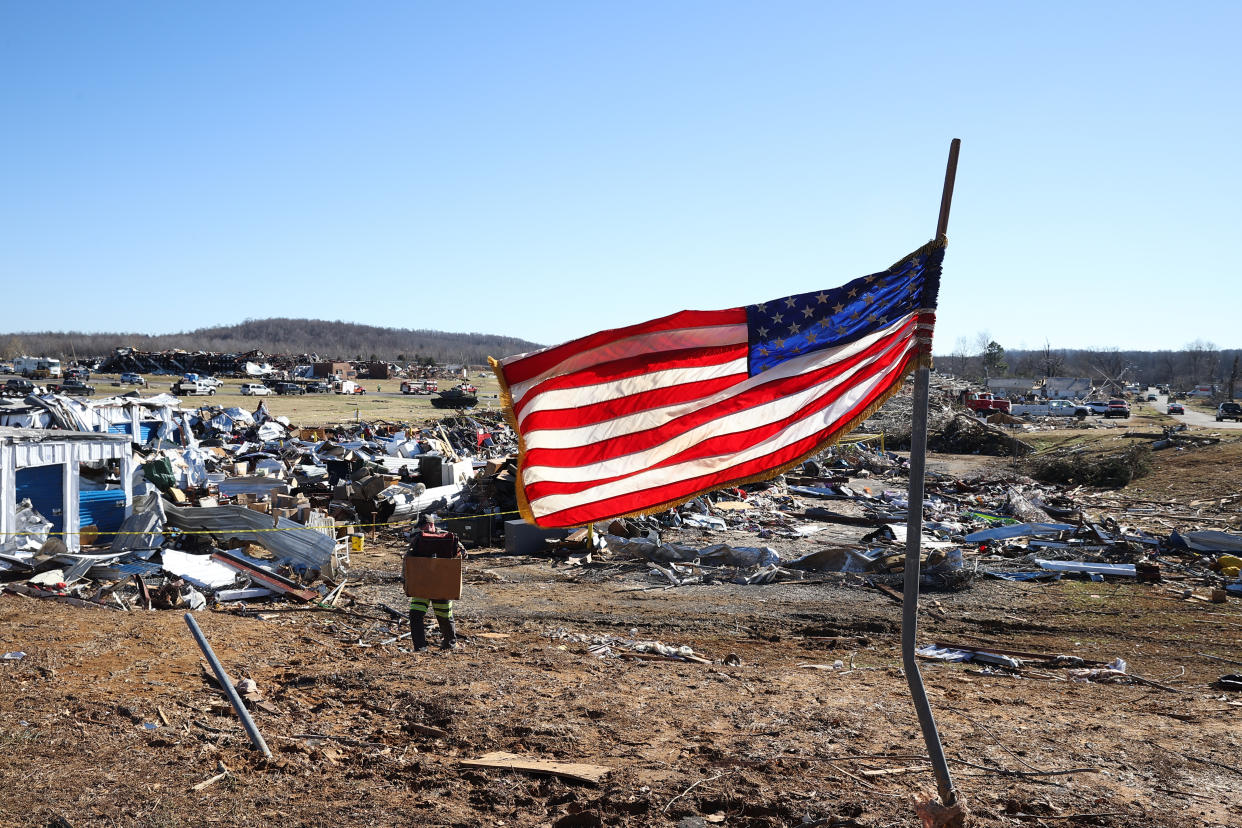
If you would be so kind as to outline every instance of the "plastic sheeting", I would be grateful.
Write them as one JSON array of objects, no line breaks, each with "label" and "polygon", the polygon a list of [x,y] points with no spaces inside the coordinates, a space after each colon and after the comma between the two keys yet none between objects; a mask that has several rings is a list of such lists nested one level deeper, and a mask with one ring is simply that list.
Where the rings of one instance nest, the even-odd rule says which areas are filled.
[{"label": "plastic sheeting", "polygon": [[1242,536],[1216,530],[1204,530],[1181,533],[1175,531],[1170,538],[1170,544],[1174,546],[1182,545],[1194,551],[1207,552],[1228,552],[1235,553],[1242,552]]},{"label": "plastic sheeting", "polygon": [[996,527],[978,531],[965,536],[965,541],[972,543],[990,540],[1001,540],[1022,537],[1034,537],[1054,535],[1075,529],[1075,525],[1059,523],[1022,523]]},{"label": "plastic sheeting", "polygon": [[717,544],[701,548],[684,544],[660,544],[647,538],[629,538],[613,535],[604,535],[608,548],[616,551],[641,557],[651,561],[668,562],[685,562],[696,561],[718,565],[726,565],[749,568],[774,566],[781,562],[777,552],[769,547],[736,547],[726,544]]},{"label": "plastic sheeting", "polygon": [[10,556],[22,561],[29,561],[46,541],[54,525],[34,509],[29,500],[22,500],[17,509],[13,535],[0,544],[0,555]]}]

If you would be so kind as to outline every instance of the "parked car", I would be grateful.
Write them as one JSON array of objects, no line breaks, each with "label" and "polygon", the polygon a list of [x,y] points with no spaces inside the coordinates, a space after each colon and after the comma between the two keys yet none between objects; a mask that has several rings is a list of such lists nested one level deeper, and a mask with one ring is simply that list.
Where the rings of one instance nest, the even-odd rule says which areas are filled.
[{"label": "parked car", "polygon": [[331,389],[326,384],[319,382],[311,382],[306,385],[304,389],[306,393],[328,393]]},{"label": "parked car", "polygon": [[1099,415],[1104,415],[1108,412],[1109,401],[1093,400],[1083,402],[1083,406],[1092,414]]},{"label": "parked car", "polygon": [[275,384],[273,389],[277,395],[300,395],[305,393],[304,387],[296,383],[288,382],[280,382]]},{"label": "parked car", "polygon": [[87,396],[92,395],[96,392],[94,387],[78,379],[68,379],[58,387],[59,393],[67,395],[76,395]]},{"label": "parked car", "polygon": [[123,384],[130,384],[143,386],[147,385],[145,379],[137,373],[128,372],[120,374],[120,382]]},{"label": "parked car", "polygon": [[241,394],[249,396],[268,395],[272,394],[272,389],[261,383],[244,383],[241,387]]},{"label": "parked car", "polygon": [[1106,418],[1129,418],[1131,414],[1131,410],[1129,404],[1124,400],[1116,398],[1108,401],[1107,408],[1103,415]]},{"label": "parked car", "polygon": [[1219,422],[1227,419],[1242,422],[1242,405],[1236,402],[1229,401],[1221,403],[1218,407],[1215,420]]},{"label": "parked car", "polygon": [[1153,393],[1148,393],[1146,396],[1146,401],[1153,402],[1157,401],[1157,395]]},{"label": "parked car", "polygon": [[1167,414],[1171,415],[1176,414],[1180,415],[1185,413],[1182,403],[1172,402],[1167,405]]}]

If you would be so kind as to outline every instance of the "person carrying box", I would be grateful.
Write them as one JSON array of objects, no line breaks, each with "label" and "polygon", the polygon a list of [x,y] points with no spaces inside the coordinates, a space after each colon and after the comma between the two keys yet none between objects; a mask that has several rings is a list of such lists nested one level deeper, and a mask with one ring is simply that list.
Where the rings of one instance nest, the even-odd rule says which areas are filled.
[{"label": "person carrying box", "polygon": [[[440,648],[449,650],[458,648],[453,613],[453,599],[460,596],[460,566],[465,550],[454,533],[438,530],[434,515],[424,513],[420,517],[415,531],[412,535],[403,568],[405,590],[410,599],[411,642],[416,653],[428,650],[425,625],[425,617],[429,608],[433,609],[442,636]],[[438,570],[455,569],[456,585],[428,587],[426,577],[429,567]],[[424,561],[428,559],[456,559],[455,566]],[[429,589],[436,593],[436,597],[424,597],[421,593]]]}]

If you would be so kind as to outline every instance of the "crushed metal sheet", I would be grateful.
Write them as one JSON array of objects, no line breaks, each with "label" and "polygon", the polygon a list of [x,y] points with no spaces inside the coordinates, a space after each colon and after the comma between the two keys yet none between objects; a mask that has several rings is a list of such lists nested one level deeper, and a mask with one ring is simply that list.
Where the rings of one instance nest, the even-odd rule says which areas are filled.
[{"label": "crushed metal sheet", "polygon": [[240,506],[190,507],[177,507],[170,504],[165,506],[169,525],[186,531],[209,532],[222,539],[233,538],[258,544],[271,552],[277,563],[288,563],[296,569],[327,572],[333,559],[336,542],[321,532],[284,518],[277,518]]}]

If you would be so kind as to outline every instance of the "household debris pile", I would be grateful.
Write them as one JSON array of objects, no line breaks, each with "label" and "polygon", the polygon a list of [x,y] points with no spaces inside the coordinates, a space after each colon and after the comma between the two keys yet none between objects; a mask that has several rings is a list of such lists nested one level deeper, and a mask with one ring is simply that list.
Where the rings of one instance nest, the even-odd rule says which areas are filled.
[{"label": "household debris pile", "polygon": [[[254,411],[218,405],[186,410],[171,396],[82,401],[49,394],[9,408],[10,428],[0,427],[0,473],[9,468],[17,484],[0,511],[0,572],[13,592],[123,609],[136,607],[201,608],[207,604],[275,597],[301,602],[335,600],[348,573],[350,549],[361,548],[365,530],[414,521],[422,511],[467,515],[489,528],[472,545],[491,545],[504,529],[494,514],[513,510],[516,438],[499,415],[457,413],[426,426],[361,421],[325,429],[298,428],[285,417],[273,417],[263,403]],[[65,530],[66,521],[78,521],[78,531]]]}]

